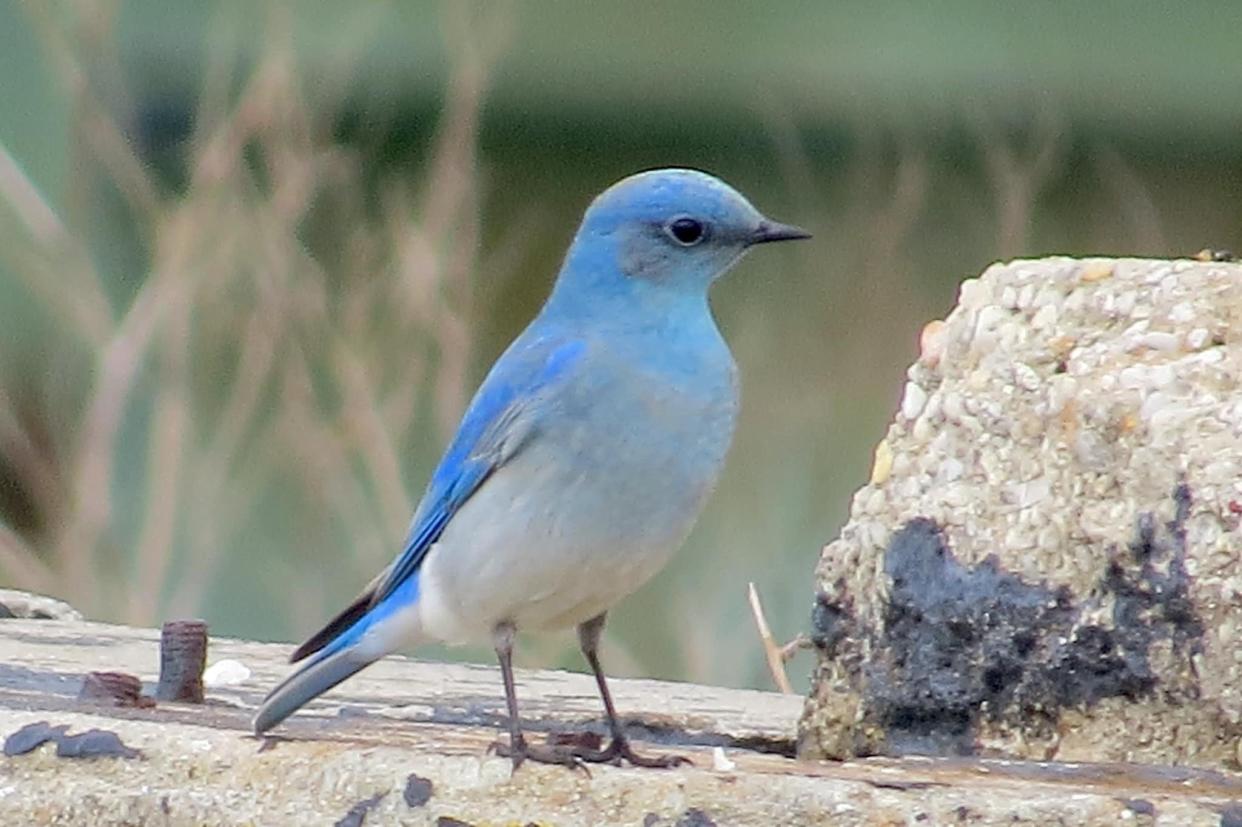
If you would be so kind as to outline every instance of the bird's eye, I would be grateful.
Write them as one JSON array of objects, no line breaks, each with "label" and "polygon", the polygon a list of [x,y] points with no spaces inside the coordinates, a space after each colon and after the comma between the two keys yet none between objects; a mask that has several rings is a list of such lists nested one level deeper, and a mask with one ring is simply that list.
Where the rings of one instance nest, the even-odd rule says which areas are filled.
[{"label": "bird's eye", "polygon": [[702,241],[705,236],[705,229],[703,223],[688,217],[682,217],[673,220],[666,226],[666,232],[678,243],[684,246],[692,246]]}]

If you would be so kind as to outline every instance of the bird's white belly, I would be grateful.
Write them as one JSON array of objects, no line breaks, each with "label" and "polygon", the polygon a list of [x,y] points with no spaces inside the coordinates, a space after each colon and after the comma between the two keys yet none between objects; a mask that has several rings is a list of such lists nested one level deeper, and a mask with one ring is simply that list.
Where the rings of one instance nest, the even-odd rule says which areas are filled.
[{"label": "bird's white belly", "polygon": [[598,467],[571,475],[538,451],[531,451],[498,471],[455,517],[420,569],[419,619],[422,632],[433,639],[452,643],[487,640],[498,622],[511,621],[519,630],[534,631],[570,627],[597,616],[640,587],[664,566],[691,529],[715,475],[715,468],[701,480],[662,478],[658,471],[630,485],[617,482],[618,477],[633,479],[632,475],[617,475]]}]

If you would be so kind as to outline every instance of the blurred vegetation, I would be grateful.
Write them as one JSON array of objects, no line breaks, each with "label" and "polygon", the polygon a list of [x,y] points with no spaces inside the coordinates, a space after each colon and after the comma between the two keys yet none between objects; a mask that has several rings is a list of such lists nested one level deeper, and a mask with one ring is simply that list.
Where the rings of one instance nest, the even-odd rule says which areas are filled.
[{"label": "blurred vegetation", "polygon": [[[395,552],[415,501],[477,380],[542,302],[582,207],[611,181],[641,168],[684,164],[720,173],[770,215],[814,229],[814,242],[754,256],[716,290],[715,307],[743,371],[744,413],[729,469],[700,526],[668,572],[614,612],[607,657],[612,671],[764,687],[769,682],[745,598],[746,581],[757,582],[776,635],[790,638],[807,624],[817,550],[840,525],[893,409],[922,324],[950,309],[957,283],[998,258],[1056,253],[1173,255],[1242,244],[1242,6],[1232,2],[1007,4],[971,0],[934,4],[684,2],[680,3],[174,2],[163,0],[0,1],[0,583],[60,595],[95,617],[150,624],[173,615],[203,615],[218,634],[299,639],[353,596]],[[525,643],[527,664],[577,665],[568,638]],[[431,655],[491,659],[485,649]]]}]

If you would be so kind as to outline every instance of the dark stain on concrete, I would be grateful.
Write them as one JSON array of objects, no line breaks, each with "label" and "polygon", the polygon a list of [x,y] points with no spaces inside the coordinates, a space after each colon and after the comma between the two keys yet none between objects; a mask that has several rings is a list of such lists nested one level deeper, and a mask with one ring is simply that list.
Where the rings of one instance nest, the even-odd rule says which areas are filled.
[{"label": "dark stain on concrete", "polygon": [[17,756],[27,754],[47,742],[53,742],[57,744],[56,755],[63,758],[91,758],[114,757],[129,759],[140,758],[141,752],[124,744],[115,732],[99,729],[91,729],[72,735],[65,734],[69,725],[50,725],[46,720],[26,725],[9,735],[4,742],[3,751],[5,756]]},{"label": "dark stain on concrete", "polygon": [[703,810],[696,808],[691,808],[686,810],[680,818],[675,822],[675,827],[716,827],[717,823]]},{"label": "dark stain on concrete", "polygon": [[424,806],[431,798],[434,791],[434,786],[431,780],[415,774],[411,773],[407,778],[403,793],[403,799],[409,807],[414,808]]},{"label": "dark stain on concrete", "polygon": [[471,823],[454,818],[450,816],[439,816],[435,823],[436,827],[475,827]]},{"label": "dark stain on concrete", "polygon": [[5,740],[3,747],[3,754],[10,757],[23,755],[33,751],[43,744],[49,741],[57,741],[64,733],[68,729],[68,725],[51,725],[46,721],[39,721],[24,726],[10,734]]},{"label": "dark stain on concrete", "polygon": [[835,596],[822,591],[816,595],[815,605],[812,610],[810,639],[815,647],[827,657],[835,657],[838,651],[840,644],[851,636],[856,626],[853,604],[847,595],[844,578],[840,578],[834,586]]},{"label": "dark stain on concrete", "polygon": [[121,739],[115,732],[99,729],[90,729],[74,735],[62,735],[57,741],[56,756],[68,758],[92,758],[115,757],[127,759],[141,758],[141,752],[124,744]]},{"label": "dark stain on concrete", "polygon": [[[1201,649],[1204,630],[1190,599],[1185,529],[1191,501],[1190,488],[1180,484],[1173,493],[1175,517],[1162,527],[1150,513],[1138,516],[1135,540],[1108,563],[1092,595],[1074,595],[1066,586],[1030,582],[1002,569],[994,555],[971,567],[958,561],[933,520],[915,518],[893,535],[883,561],[892,585],[875,652],[862,670],[869,716],[884,734],[883,752],[901,754],[973,755],[974,734],[983,719],[1016,723],[1028,732],[1051,734],[1064,707],[1089,706],[1111,696],[1137,700],[1152,693],[1161,682],[1148,657],[1154,643],[1169,641],[1175,652],[1189,657]],[[819,647],[828,655],[838,647],[849,616],[840,603],[818,600],[812,623]],[[1084,612],[1112,600],[1110,623],[1089,623]],[[1163,686],[1162,691],[1193,701],[1197,686]]]},{"label": "dark stain on concrete", "polygon": [[1157,814],[1157,810],[1154,804],[1150,800],[1139,798],[1131,798],[1129,799],[1120,799],[1121,803],[1129,810],[1136,815],[1155,817]]},{"label": "dark stain on concrete", "polygon": [[381,792],[357,802],[342,818],[335,822],[334,827],[362,827],[369,812],[381,802],[387,793]]}]

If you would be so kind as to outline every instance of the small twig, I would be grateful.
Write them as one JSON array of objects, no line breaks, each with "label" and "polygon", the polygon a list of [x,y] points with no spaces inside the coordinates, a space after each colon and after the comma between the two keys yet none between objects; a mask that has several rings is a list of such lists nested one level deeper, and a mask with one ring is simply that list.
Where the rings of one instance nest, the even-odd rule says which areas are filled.
[{"label": "small twig", "polygon": [[748,598],[753,617],[758,630],[771,676],[778,689],[785,694],[793,694],[794,690],[785,671],[784,665],[786,659],[783,654],[782,648],[775,640],[766,619],[755,584],[751,581],[748,585]]},{"label": "small twig", "polygon": [[794,639],[780,647],[780,655],[783,662],[788,662],[800,651],[814,648],[814,644],[807,635],[800,633]]}]

